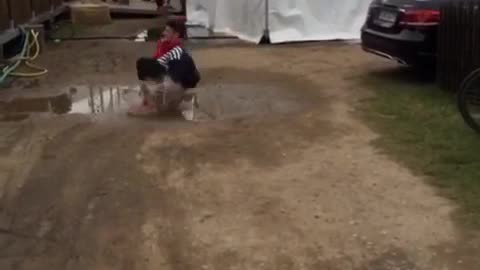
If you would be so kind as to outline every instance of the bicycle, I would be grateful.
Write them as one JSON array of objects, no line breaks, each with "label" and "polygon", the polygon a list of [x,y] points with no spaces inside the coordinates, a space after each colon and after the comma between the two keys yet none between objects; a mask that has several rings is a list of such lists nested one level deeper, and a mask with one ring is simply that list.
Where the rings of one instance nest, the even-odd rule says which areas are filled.
[{"label": "bicycle", "polygon": [[465,78],[461,84],[460,89],[457,96],[457,105],[462,117],[467,125],[475,131],[480,133],[480,68],[471,73]]}]

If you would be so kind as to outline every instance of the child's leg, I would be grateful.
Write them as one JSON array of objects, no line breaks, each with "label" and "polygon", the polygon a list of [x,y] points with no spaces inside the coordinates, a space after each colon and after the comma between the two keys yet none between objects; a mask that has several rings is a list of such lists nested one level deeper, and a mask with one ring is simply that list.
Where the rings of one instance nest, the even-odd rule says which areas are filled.
[{"label": "child's leg", "polygon": [[154,94],[155,98],[155,102],[157,106],[159,111],[176,110],[182,99],[184,91],[183,87],[179,84],[173,82],[169,76],[165,76],[163,83],[159,84],[159,86],[156,90]]},{"label": "child's leg", "polygon": [[138,59],[136,64],[138,79],[142,81],[151,81],[149,80],[157,81],[161,81],[167,72],[165,67],[159,63],[157,59],[153,58],[148,58],[144,57],[139,59]]},{"label": "child's leg", "polygon": [[181,102],[185,91],[184,87],[180,84],[173,81],[170,77],[166,76],[163,84],[164,86],[165,91],[164,102],[166,106],[167,106],[169,110],[177,110],[179,105]]},{"label": "child's leg", "polygon": [[142,102],[144,106],[155,106],[154,97],[151,92],[149,87],[144,83],[141,86],[140,90],[141,94],[143,97],[143,102]]},{"label": "child's leg", "polygon": [[[140,58],[137,62],[137,72],[139,80],[148,82],[152,82],[156,85],[161,84],[166,73],[165,67],[160,64],[156,59],[152,58]],[[143,105],[146,106],[156,107],[156,105],[154,93],[152,93],[145,83],[141,85],[141,93],[143,96]]]}]

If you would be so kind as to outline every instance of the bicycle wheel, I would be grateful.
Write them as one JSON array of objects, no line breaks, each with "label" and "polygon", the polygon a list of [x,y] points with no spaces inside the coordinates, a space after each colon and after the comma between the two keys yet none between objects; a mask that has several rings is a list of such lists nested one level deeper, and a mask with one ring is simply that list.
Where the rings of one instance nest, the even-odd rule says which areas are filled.
[{"label": "bicycle wheel", "polygon": [[469,74],[467,76],[462,82],[460,86],[460,89],[464,89],[469,82],[474,79],[476,79],[476,77],[480,76],[480,69],[477,69],[475,70]]},{"label": "bicycle wheel", "polygon": [[466,79],[462,82],[460,91],[459,91],[457,99],[458,105],[459,110],[466,124],[474,130],[480,134],[480,69],[476,70],[466,77]]}]

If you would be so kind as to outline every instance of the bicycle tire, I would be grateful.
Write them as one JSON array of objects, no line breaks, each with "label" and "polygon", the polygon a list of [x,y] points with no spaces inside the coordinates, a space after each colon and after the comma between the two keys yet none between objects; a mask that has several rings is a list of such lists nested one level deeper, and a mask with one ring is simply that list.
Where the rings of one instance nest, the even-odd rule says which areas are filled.
[{"label": "bicycle tire", "polygon": [[462,82],[460,86],[460,89],[464,89],[466,85],[470,83],[470,81],[478,76],[480,76],[480,68],[479,68],[468,74]]},{"label": "bicycle tire", "polygon": [[[478,81],[480,86],[480,69],[477,69],[468,75],[461,84],[460,90],[457,96],[457,105],[463,119],[466,124],[472,129],[478,133],[480,133],[480,123],[477,123],[470,113],[468,106],[468,101],[469,97],[468,95],[471,87],[473,83]],[[480,96],[480,89],[478,89],[479,94]]]}]

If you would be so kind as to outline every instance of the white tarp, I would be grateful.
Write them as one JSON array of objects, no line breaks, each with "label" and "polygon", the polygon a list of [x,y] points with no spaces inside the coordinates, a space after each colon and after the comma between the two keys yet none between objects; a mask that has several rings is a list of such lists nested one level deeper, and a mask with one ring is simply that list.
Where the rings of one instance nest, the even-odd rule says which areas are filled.
[{"label": "white tarp", "polygon": [[263,35],[265,28],[265,0],[187,0],[187,17],[189,23],[205,26],[216,32],[221,32],[236,36],[241,39],[253,42],[259,42]]},{"label": "white tarp", "polygon": [[[268,7],[268,25],[271,42],[276,43],[298,41],[328,40],[339,39],[358,39],[360,35],[360,29],[365,19],[371,0],[269,0]],[[248,41],[259,42],[266,27],[265,17],[266,15],[265,0],[187,0],[187,14],[189,23],[200,24],[209,28],[216,32],[222,32],[234,35]]]}]

